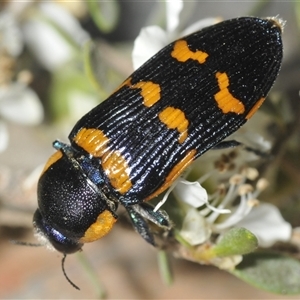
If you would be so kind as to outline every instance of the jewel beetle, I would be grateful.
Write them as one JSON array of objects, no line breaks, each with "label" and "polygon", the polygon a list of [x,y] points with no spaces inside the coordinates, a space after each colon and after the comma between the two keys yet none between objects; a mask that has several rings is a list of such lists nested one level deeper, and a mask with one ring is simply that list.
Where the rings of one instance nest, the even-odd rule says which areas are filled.
[{"label": "jewel beetle", "polygon": [[281,64],[283,52],[281,21],[275,18],[263,19],[252,17],[241,17],[222,22],[172,42],[156,54],[124,81],[112,95],[81,118],[74,127],[69,135],[70,145],[56,140],[53,144],[56,151],[47,162],[38,182],[38,208],[35,212],[33,222],[36,234],[66,256],[81,249],[84,243],[95,241],[108,233],[116,222],[118,205],[122,205],[127,211],[137,232],[149,243],[156,244],[148,225],[151,221],[159,226],[169,228],[170,222],[167,215],[161,210],[155,211],[149,201],[167,189],[192,162],[211,148],[217,148],[227,144],[223,140],[238,129],[254,114],[264,101],[278,74]]}]

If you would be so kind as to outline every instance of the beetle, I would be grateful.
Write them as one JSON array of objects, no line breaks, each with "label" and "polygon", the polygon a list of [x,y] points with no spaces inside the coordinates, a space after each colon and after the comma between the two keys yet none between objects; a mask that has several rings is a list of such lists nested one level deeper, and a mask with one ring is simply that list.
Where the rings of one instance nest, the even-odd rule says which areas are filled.
[{"label": "beetle", "polygon": [[70,145],[56,140],[53,144],[56,152],[50,157],[43,170],[38,183],[38,208],[35,212],[33,222],[36,233],[43,241],[47,241],[57,250],[66,255],[80,250],[84,243],[96,241],[109,232],[117,220],[117,208],[120,204],[126,209],[137,232],[149,243],[155,245],[155,241],[149,227],[149,221],[161,227],[170,228],[171,225],[167,215],[161,210],[156,211],[148,201],[156,197],[168,188],[193,161],[210,149],[227,145],[223,140],[238,129],[254,114],[264,101],[278,74],[281,64],[283,54],[281,21],[275,18],[240,17],[222,22],[172,42],[156,54],[124,81],[112,95],[81,118],[74,127],[69,135]]}]

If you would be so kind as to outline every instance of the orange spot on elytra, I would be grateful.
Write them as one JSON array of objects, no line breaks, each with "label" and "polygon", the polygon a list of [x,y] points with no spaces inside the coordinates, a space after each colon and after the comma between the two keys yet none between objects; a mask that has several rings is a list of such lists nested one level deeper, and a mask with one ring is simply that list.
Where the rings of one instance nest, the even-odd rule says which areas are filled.
[{"label": "orange spot on elytra", "polygon": [[143,98],[143,103],[146,107],[150,107],[160,100],[161,96],[161,92],[160,85],[152,82],[150,81],[141,81],[137,83],[133,84],[131,82],[131,78],[129,78],[123,82],[118,88],[117,90],[121,89],[123,86],[127,86],[132,89],[141,89],[141,95]]},{"label": "orange spot on elytra", "polygon": [[197,152],[196,149],[195,149],[188,151],[185,156],[179,163],[175,165],[167,176],[163,185],[152,194],[148,196],[145,200],[146,201],[151,199],[157,196],[167,189],[180,175],[193,161],[195,158]]},{"label": "orange spot on elytra", "polygon": [[109,140],[101,130],[97,129],[90,129],[82,128],[77,134],[74,138],[74,142],[82,148],[87,152],[96,157],[102,157],[107,150],[107,144]]},{"label": "orange spot on elytra", "polygon": [[133,85],[132,88],[140,88],[141,90],[141,94],[143,98],[143,103],[146,107],[150,107],[160,100],[161,96],[161,90],[159,84],[154,83],[150,81],[144,82],[144,80]]},{"label": "orange spot on elytra", "polygon": [[207,53],[200,50],[198,50],[194,52],[190,50],[186,41],[184,40],[179,40],[175,42],[173,50],[171,53],[171,56],[181,62],[185,62],[189,59],[191,59],[197,61],[201,64],[203,64],[206,60],[208,56],[208,54]]},{"label": "orange spot on elytra", "polygon": [[107,176],[110,180],[111,185],[119,192],[122,194],[127,192],[132,186],[130,179],[130,169],[126,160],[119,151],[113,151],[109,149],[108,145],[109,139],[101,130],[97,129],[90,129],[82,128],[77,134],[74,139],[74,142],[81,147],[87,152],[95,157],[101,158],[101,164],[104,171]]},{"label": "orange spot on elytra", "polygon": [[169,129],[175,129],[180,133],[179,142],[179,143],[183,143],[187,137],[188,133],[187,134],[187,130],[189,123],[185,116],[184,112],[182,110],[172,107],[168,107],[159,113],[159,117],[160,121],[166,125]]},{"label": "orange spot on elytra", "polygon": [[216,75],[220,91],[215,94],[214,97],[218,105],[218,106],[222,111],[225,114],[232,112],[232,113],[241,114],[245,112],[245,108],[243,103],[232,95],[229,91],[228,89],[229,85],[229,79],[226,73],[217,72]]},{"label": "orange spot on elytra", "polygon": [[265,98],[262,97],[262,98],[258,100],[246,116],[246,118],[247,120],[251,118],[253,115],[259,108],[262,104],[264,102]]},{"label": "orange spot on elytra", "polygon": [[132,184],[130,180],[130,170],[126,160],[119,151],[112,151],[105,154],[102,159],[102,166],[106,174],[110,180],[110,184],[119,192],[122,194],[126,193],[132,186]]},{"label": "orange spot on elytra", "polygon": [[95,223],[92,224],[86,231],[84,235],[79,241],[83,243],[92,242],[99,239],[105,235],[111,230],[113,226],[116,221],[116,219],[112,214],[112,213],[107,210],[104,210],[98,217]]}]

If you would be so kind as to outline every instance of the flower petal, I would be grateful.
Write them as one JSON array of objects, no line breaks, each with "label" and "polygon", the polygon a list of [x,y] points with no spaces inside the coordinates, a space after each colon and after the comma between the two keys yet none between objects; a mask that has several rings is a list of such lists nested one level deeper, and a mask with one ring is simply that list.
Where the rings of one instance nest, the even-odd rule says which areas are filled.
[{"label": "flower petal", "polygon": [[168,39],[165,31],[160,28],[161,27],[155,26],[149,26],[141,29],[140,33],[134,42],[134,47],[132,53],[132,57],[134,69],[135,70],[137,69],[150,58],[160,50],[166,45],[168,44]]},{"label": "flower petal", "polygon": [[[234,226],[242,220],[248,215],[253,207],[252,201],[247,201],[246,197],[242,197],[239,205],[236,210],[232,210],[231,214],[226,218],[219,223],[214,223],[214,230],[219,232],[225,229],[227,229],[233,226]],[[213,218],[213,214],[207,218],[211,221],[209,222],[215,221],[216,218]]]},{"label": "flower petal", "polygon": [[195,209],[191,208],[187,213],[184,219],[182,227],[180,234],[189,244],[194,245],[200,244],[204,242],[210,237],[211,233],[209,226],[208,227],[205,221],[205,218],[199,214],[199,212]]},{"label": "flower petal", "polygon": [[266,152],[270,150],[272,145],[270,141],[266,140],[263,136],[257,133],[248,131],[243,133],[243,138],[248,142],[249,146],[255,148],[253,149],[258,149],[263,152]]},{"label": "flower petal", "polygon": [[[22,27],[26,42],[33,51],[41,64],[49,70],[52,71],[56,69],[68,61],[73,57],[75,48],[71,47],[76,44],[79,46],[88,40],[89,36],[81,27],[78,21],[69,13],[64,9],[58,5],[53,3],[42,3],[40,6],[43,18],[37,18],[28,20]],[[72,42],[68,41],[68,38],[73,41]]]},{"label": "flower petal", "polygon": [[211,263],[216,266],[220,269],[225,270],[232,270],[242,261],[243,257],[242,255],[232,255],[234,256],[222,257],[217,257],[213,259],[212,259]]},{"label": "flower petal", "polygon": [[247,229],[257,236],[259,243],[260,247],[268,247],[272,246],[275,242],[280,241],[284,242],[288,241],[291,237],[292,229],[291,225],[284,220],[279,211],[278,208],[271,204],[263,203],[258,206],[254,207],[248,215],[235,226],[239,227],[243,227]]},{"label": "flower petal", "polygon": [[9,138],[6,126],[3,122],[0,121],[0,152],[4,151],[7,147]]},{"label": "flower petal", "polygon": [[183,8],[183,1],[181,0],[173,0],[171,1],[166,1],[166,28],[167,32],[172,32],[176,30],[176,28],[178,28],[180,20],[179,15]]},{"label": "flower petal", "polygon": [[15,57],[19,55],[23,49],[23,40],[21,32],[18,27],[15,18],[13,14],[8,11],[3,11],[0,15],[0,41],[1,48],[5,48],[5,49],[10,55]]},{"label": "flower petal", "polygon": [[206,190],[201,186],[199,182],[190,182],[186,180],[182,179],[180,179],[174,189],[175,196],[179,198],[179,199],[193,207],[197,208],[203,205],[208,203],[208,196]]},{"label": "flower petal", "polygon": [[22,84],[18,83],[14,83],[9,86],[0,88],[0,115],[14,122],[23,124],[32,125],[38,124],[42,121],[43,117],[43,109],[39,99],[37,95],[33,90]]}]

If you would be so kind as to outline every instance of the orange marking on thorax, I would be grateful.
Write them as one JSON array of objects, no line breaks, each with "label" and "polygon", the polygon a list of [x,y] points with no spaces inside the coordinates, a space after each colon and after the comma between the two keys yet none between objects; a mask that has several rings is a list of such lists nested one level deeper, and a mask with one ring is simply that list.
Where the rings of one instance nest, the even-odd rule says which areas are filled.
[{"label": "orange marking on thorax", "polygon": [[263,96],[262,98],[258,100],[246,116],[246,118],[248,121],[259,108],[261,106],[265,99]]},{"label": "orange marking on thorax", "polygon": [[167,176],[163,185],[157,190],[146,198],[145,201],[147,201],[157,196],[167,189],[181,174],[193,161],[195,158],[197,151],[194,149],[188,152],[185,156],[179,163],[175,165]]},{"label": "orange marking on thorax", "polygon": [[50,157],[46,163],[40,176],[42,176],[51,166],[63,156],[62,152],[59,150],[57,151],[53,154]]},{"label": "orange marking on thorax", "polygon": [[104,210],[98,217],[95,223],[94,223],[86,230],[85,235],[79,241],[83,243],[92,242],[99,239],[108,233],[112,228],[114,224],[117,220],[115,218],[112,214],[112,213],[107,210]]},{"label": "orange marking on thorax", "polygon": [[169,129],[175,129],[179,132],[180,136],[179,139],[179,143],[183,143],[187,137],[188,134],[187,131],[189,123],[185,116],[184,112],[182,110],[172,107],[168,107],[159,113],[159,117],[160,121],[166,125]]},{"label": "orange marking on thorax", "polygon": [[232,113],[241,114],[245,112],[245,108],[243,103],[232,95],[229,91],[228,89],[229,85],[229,79],[226,73],[217,72],[216,74],[216,78],[217,78],[220,91],[215,94],[214,97],[218,105],[218,106],[222,111],[225,114],[232,112]]},{"label": "orange marking on thorax", "polygon": [[171,53],[171,56],[181,62],[185,62],[189,59],[191,59],[197,61],[201,64],[203,64],[206,60],[208,56],[208,54],[207,53],[200,50],[198,50],[194,52],[190,50],[186,41],[184,40],[180,40],[175,42],[173,50]]}]

